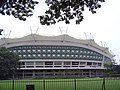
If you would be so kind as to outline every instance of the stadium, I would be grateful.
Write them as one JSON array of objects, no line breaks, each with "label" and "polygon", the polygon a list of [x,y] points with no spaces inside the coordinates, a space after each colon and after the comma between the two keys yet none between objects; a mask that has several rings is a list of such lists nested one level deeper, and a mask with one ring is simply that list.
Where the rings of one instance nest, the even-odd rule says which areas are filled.
[{"label": "stadium", "polygon": [[8,48],[11,52],[14,52],[18,54],[20,58],[19,63],[20,61],[20,68],[17,72],[18,78],[22,79],[29,78],[54,78],[73,77],[99,77],[103,76],[105,68],[104,65],[107,62],[111,62],[113,59],[114,55],[109,52],[108,48],[99,46],[93,39],[87,39],[85,40],[81,39],[77,39],[70,36],[66,34],[57,36],[43,36],[35,34],[31,34],[20,38],[1,38],[0,41],[0,46],[4,46]]}]

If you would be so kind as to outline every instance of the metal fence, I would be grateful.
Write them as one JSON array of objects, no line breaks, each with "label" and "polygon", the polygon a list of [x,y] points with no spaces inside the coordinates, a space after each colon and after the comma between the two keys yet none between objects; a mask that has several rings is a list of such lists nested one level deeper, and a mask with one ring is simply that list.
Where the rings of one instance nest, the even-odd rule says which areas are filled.
[{"label": "metal fence", "polygon": [[80,78],[76,79],[44,79],[28,80],[0,80],[0,90],[120,90],[120,79],[118,78],[83,78],[79,79]]}]

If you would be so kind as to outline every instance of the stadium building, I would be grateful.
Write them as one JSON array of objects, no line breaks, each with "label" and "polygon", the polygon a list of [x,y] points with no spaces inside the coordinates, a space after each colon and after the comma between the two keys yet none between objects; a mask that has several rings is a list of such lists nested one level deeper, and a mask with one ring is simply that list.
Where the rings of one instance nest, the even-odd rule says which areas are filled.
[{"label": "stadium building", "polygon": [[67,77],[99,77],[103,76],[105,68],[103,63],[110,62],[113,60],[114,55],[112,55],[106,47],[102,47],[95,43],[95,41],[91,39],[81,40],[83,39],[76,39],[66,34],[57,36],[43,36],[34,34],[30,34],[30,35],[22,37],[23,38],[16,38],[12,39],[8,38],[1,38],[0,41],[0,46],[4,46],[8,48],[11,52],[14,52],[18,54],[20,58],[20,70],[18,70],[18,77],[22,79],[27,78],[48,78]]}]

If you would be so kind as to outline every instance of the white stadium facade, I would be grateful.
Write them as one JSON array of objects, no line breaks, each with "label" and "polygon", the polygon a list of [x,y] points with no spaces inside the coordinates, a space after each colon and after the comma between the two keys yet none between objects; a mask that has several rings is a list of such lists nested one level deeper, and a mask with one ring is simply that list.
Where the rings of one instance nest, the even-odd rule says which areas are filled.
[{"label": "white stadium facade", "polygon": [[18,54],[20,58],[19,63],[20,61],[20,68],[17,73],[19,79],[20,77],[21,79],[28,78],[56,78],[61,77],[59,78],[66,77],[99,77],[103,76],[105,68],[104,65],[107,62],[111,62],[113,59],[114,55],[112,55],[106,47],[102,47],[95,43],[95,41],[91,39],[81,40],[83,39],[76,39],[66,34],[57,36],[43,36],[34,34],[30,34],[30,35],[22,37],[23,38],[1,38],[0,41],[0,46],[4,46],[8,48],[11,52],[14,52]]}]

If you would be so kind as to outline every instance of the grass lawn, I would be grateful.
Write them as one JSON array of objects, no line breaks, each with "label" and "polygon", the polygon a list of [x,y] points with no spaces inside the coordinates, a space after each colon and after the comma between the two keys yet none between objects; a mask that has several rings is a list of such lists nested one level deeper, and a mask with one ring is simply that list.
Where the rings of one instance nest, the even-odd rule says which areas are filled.
[{"label": "grass lawn", "polygon": [[[43,79],[27,80],[14,80],[14,84],[13,86],[13,81],[11,80],[0,80],[0,90],[22,90],[26,90],[26,85],[34,85],[35,90],[102,90],[102,87],[103,79],[99,78],[85,78],[83,79]],[[120,80],[106,79],[105,82],[105,90],[120,90]],[[14,86],[14,89],[13,88]]]}]

